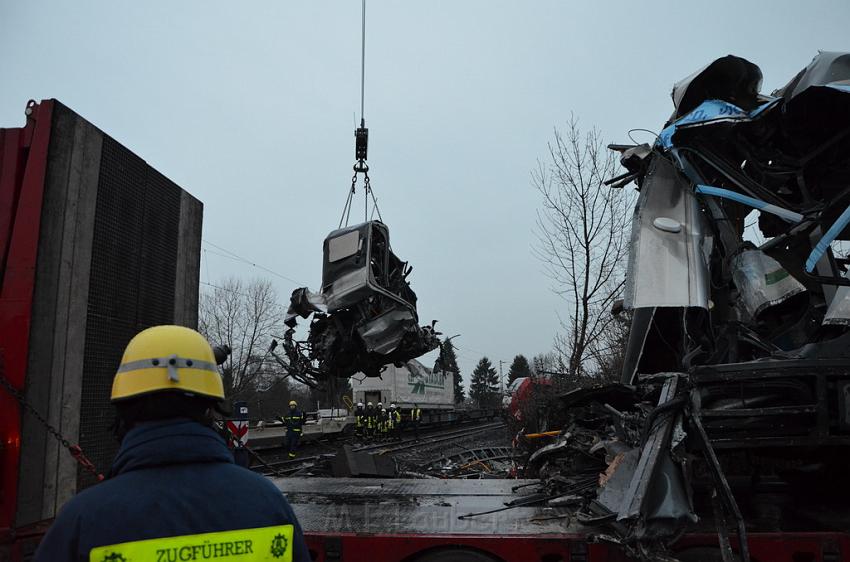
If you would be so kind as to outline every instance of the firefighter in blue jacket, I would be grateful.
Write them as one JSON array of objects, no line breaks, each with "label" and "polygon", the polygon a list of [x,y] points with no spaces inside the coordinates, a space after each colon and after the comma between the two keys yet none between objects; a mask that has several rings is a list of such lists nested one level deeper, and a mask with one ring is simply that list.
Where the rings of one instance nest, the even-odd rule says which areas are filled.
[{"label": "firefighter in blue jacket", "polygon": [[289,458],[292,459],[296,457],[296,453],[302,434],[303,426],[306,421],[306,415],[298,409],[297,402],[292,399],[289,403],[289,412],[285,416],[278,418],[285,424],[286,430],[285,445]]},{"label": "firefighter in blue jacket", "polygon": [[210,344],[194,330],[177,326],[157,326],[140,332],[128,343],[113,383],[111,398],[117,413],[116,434],[123,439],[107,480],[80,493],[64,505],[35,553],[35,562],[102,562],[176,560],[256,561],[269,559],[269,553],[278,561],[307,562],[311,561],[299,524],[284,495],[268,480],[233,463],[233,457],[222,438],[212,428],[214,411],[224,398],[223,386]]}]

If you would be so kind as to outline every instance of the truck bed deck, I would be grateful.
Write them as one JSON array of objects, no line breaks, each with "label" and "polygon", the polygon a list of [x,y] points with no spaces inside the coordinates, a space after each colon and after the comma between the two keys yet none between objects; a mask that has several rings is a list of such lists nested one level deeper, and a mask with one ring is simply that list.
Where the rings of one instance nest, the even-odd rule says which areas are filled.
[{"label": "truck bed deck", "polygon": [[[588,537],[594,531],[575,522],[570,509],[537,506],[517,507],[468,519],[459,519],[459,515],[502,508],[505,503],[531,494],[532,485],[513,492],[514,487],[530,484],[531,480],[484,479],[478,480],[324,478],[293,477],[270,479],[288,498],[303,528],[309,548],[318,562],[346,561],[350,562],[393,561],[430,560],[428,554],[465,557],[448,560],[476,559],[476,553],[484,553],[496,560],[581,560],[589,562],[625,562],[632,560],[617,546]],[[753,532],[748,535],[752,560],[781,562],[846,560],[850,547],[850,534],[839,532]],[[687,562],[719,560],[716,530],[709,525],[695,528],[678,541],[672,554]],[[737,539],[733,534],[731,541],[733,549],[737,550]]]},{"label": "truck bed deck", "polygon": [[561,535],[581,533],[583,528],[571,523],[570,511],[564,508],[520,507],[467,519],[458,519],[460,515],[503,508],[505,503],[528,494],[528,488],[512,491],[514,487],[532,482],[525,480],[444,480],[414,479],[310,478],[272,478],[276,486],[285,493],[297,515],[305,533],[378,533],[382,534],[523,535]]}]

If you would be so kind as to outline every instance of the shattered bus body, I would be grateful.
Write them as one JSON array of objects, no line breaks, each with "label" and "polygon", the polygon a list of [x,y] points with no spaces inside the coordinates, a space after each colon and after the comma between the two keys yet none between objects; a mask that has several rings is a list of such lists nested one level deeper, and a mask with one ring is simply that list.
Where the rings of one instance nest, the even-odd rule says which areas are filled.
[{"label": "shattered bus body", "polygon": [[[317,295],[306,288],[295,289],[286,320],[290,330],[284,342],[290,372],[296,371],[296,377],[305,375],[320,379],[324,377],[349,377],[359,372],[371,377],[379,377],[383,366],[390,364],[399,366],[438,347],[440,342],[433,323],[429,326],[420,326],[416,307],[416,296],[407,280],[413,268],[398,258],[391,250],[388,227],[378,220],[334,230],[324,240],[322,290]],[[304,342],[296,342],[291,338],[297,317],[307,318],[313,314],[308,339]]]},{"label": "shattered bus body", "polygon": [[[635,181],[640,193],[635,209],[625,303],[633,316],[621,383],[572,391],[558,398],[550,418],[565,429],[556,440],[531,454],[527,469],[540,477],[548,493],[576,506],[578,518],[601,539],[616,543],[639,560],[671,560],[682,533],[713,530],[719,538],[714,560],[749,560],[747,533],[846,531],[850,520],[850,486],[844,476],[850,442],[850,260],[841,255],[839,243],[850,239],[850,54],[822,52],[785,86],[769,95],[758,93],[763,74],[755,64],[731,55],[715,61],[673,87],[674,112],[653,145],[614,145],[627,172],[607,182],[614,189]],[[812,560],[848,559],[850,553],[836,544],[816,547]]]}]

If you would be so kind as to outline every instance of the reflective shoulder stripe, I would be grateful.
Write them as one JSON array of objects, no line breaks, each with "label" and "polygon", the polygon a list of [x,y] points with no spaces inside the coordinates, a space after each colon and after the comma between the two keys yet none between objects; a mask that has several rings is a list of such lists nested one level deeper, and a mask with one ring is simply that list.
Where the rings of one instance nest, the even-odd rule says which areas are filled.
[{"label": "reflective shoulder stripe", "polygon": [[173,562],[214,560],[218,562],[291,562],[293,547],[293,525],[278,526],[159,538],[98,547],[91,549],[88,562]]}]

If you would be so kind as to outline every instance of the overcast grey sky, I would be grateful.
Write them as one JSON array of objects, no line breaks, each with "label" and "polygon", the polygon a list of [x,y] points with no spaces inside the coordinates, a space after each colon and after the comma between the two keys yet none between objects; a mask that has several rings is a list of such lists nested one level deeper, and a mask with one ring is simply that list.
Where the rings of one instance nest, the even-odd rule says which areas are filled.
[{"label": "overcast grey sky", "polygon": [[[418,294],[421,320],[439,319],[443,332],[457,334],[461,368],[466,377],[483,353],[495,361],[548,351],[558,324],[557,311],[564,308],[530,252],[538,198],[528,176],[555,128],[575,114],[584,127],[597,126],[610,141],[626,142],[629,128],[659,129],[671,111],[671,84],[717,57],[732,53],[749,59],[763,68],[766,92],[785,83],[820,50],[850,50],[850,1],[715,2],[535,1],[367,1],[366,119],[370,130],[370,175],[396,253],[413,264],[412,286]],[[58,98],[142,157],[205,203],[204,239],[317,289],[320,281],[322,240],[337,225],[352,174],[354,113],[359,111],[360,1],[244,2],[181,1],[157,2],[0,0],[0,127],[21,126],[27,99]],[[214,283],[229,275],[252,277],[269,275],[212,253],[206,244],[201,279]],[[284,303],[295,284],[272,277]]]}]

